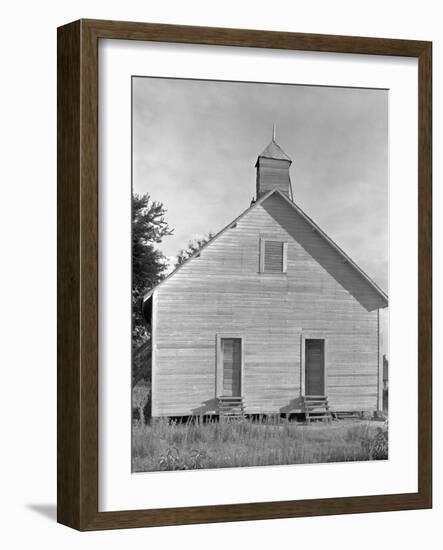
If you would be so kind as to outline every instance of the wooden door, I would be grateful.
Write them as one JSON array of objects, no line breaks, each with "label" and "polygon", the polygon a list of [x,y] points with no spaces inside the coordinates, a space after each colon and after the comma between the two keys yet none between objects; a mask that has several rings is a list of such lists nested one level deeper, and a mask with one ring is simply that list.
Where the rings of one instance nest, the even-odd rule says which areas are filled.
[{"label": "wooden door", "polygon": [[305,339],[305,395],[324,395],[325,389],[325,343],[323,339]]},{"label": "wooden door", "polygon": [[241,396],[241,338],[221,338],[221,348],[223,371],[223,396],[236,397]]}]

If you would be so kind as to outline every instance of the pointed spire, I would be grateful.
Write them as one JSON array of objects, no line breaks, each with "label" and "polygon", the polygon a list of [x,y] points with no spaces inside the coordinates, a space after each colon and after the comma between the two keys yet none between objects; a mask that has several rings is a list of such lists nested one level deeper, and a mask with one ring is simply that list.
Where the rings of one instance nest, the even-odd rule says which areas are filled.
[{"label": "pointed spire", "polygon": [[258,158],[263,157],[274,159],[283,160],[287,161],[292,162],[288,155],[286,154],[276,142],[276,126],[277,125],[273,124],[273,129],[272,138],[270,142],[263,152],[259,156]]}]

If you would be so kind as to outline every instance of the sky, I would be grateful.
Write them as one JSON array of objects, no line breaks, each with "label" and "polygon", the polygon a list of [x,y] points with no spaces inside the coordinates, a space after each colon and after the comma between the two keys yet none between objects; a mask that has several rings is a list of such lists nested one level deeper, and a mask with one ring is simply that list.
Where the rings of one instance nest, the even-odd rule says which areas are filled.
[{"label": "sky", "polygon": [[[133,77],[133,190],[137,193],[149,193],[152,199],[163,203],[167,211],[166,219],[175,232],[161,243],[160,248],[170,260],[191,240],[220,230],[248,208],[255,193],[255,161],[271,140],[273,125],[276,124],[276,141],[292,160],[291,173],[294,201],[387,293],[389,244],[388,221],[388,90],[310,86],[302,85],[232,82],[142,77]],[[387,319],[383,324],[387,331]]]},{"label": "sky", "polygon": [[384,90],[172,79],[137,77],[133,79],[133,190],[138,193],[149,192],[152,199],[163,203],[167,211],[166,218],[175,235],[165,238],[159,248],[171,258],[192,239],[221,229],[248,207],[255,192],[255,161],[272,138],[272,126],[276,123],[276,141],[292,160],[291,177],[295,202],[349,255],[384,289],[388,291],[388,91]]}]

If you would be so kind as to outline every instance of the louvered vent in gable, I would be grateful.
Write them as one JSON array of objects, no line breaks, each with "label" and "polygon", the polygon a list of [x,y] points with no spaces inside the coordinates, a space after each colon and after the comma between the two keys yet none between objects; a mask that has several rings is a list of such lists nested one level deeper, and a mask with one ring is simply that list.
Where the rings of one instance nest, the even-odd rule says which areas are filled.
[{"label": "louvered vent in gable", "polygon": [[266,273],[286,273],[287,253],[287,243],[280,241],[269,239],[261,239],[260,248],[261,252],[260,265],[260,271]]}]

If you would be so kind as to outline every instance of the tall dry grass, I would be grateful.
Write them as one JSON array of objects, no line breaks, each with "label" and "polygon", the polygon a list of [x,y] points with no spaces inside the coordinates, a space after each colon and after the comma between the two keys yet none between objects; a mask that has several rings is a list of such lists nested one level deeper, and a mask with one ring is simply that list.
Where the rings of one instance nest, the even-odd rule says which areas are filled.
[{"label": "tall dry grass", "polygon": [[203,468],[225,468],[229,467],[279,465],[326,462],[359,461],[388,458],[387,426],[381,428],[379,422],[335,422],[324,424],[305,425],[295,422],[284,421],[277,423],[272,419],[265,419],[260,421],[244,420],[225,422],[214,421],[203,423],[179,423],[165,419],[153,420],[150,425],[139,423],[135,424],[133,430],[133,471],[177,470]]}]

